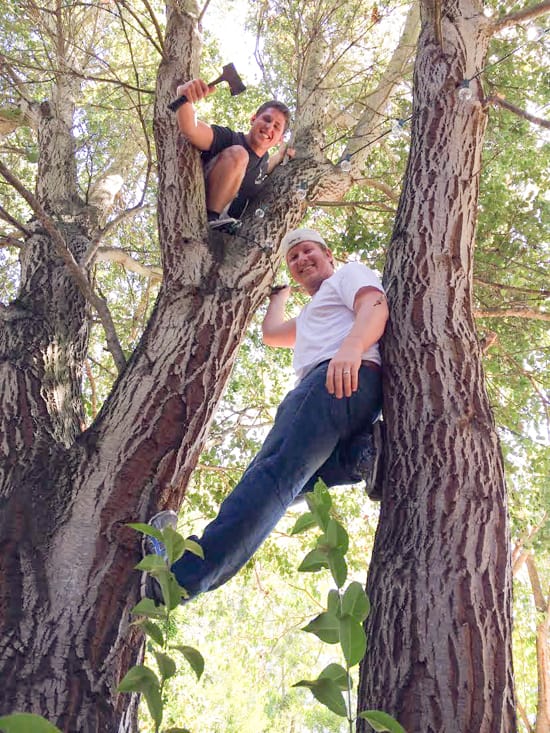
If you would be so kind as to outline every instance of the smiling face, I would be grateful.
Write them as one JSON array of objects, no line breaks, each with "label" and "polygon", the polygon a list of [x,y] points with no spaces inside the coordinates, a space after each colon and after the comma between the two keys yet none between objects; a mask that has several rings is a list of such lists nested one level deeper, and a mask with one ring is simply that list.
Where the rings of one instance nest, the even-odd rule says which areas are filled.
[{"label": "smiling face", "polygon": [[266,152],[272,147],[278,145],[282,138],[285,130],[286,120],[285,115],[280,111],[274,108],[269,107],[259,114],[252,117],[250,129],[246,135],[247,141],[251,148],[260,156]]},{"label": "smiling face", "polygon": [[288,268],[293,279],[311,295],[318,291],[323,281],[334,274],[333,255],[328,249],[316,242],[304,241],[292,247],[287,254],[286,259]]}]

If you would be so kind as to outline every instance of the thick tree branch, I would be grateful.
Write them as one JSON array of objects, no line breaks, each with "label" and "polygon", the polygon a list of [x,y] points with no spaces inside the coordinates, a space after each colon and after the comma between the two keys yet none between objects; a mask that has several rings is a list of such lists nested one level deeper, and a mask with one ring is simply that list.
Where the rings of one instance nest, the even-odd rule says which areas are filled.
[{"label": "thick tree branch", "polygon": [[79,266],[55,224],[45,211],[34,195],[24,187],[21,183],[0,160],[0,173],[17,191],[27,202],[31,207],[35,214],[50,236],[58,254],[65,263],[71,275],[74,279],[84,297],[89,301],[96,310],[102,323],[105,333],[109,350],[113,357],[119,373],[125,368],[126,361],[119,342],[110,312],[105,301],[94,292],[82,268]]},{"label": "thick tree branch", "polygon": [[504,99],[500,94],[492,94],[485,99],[485,103],[499,106],[531,122],[547,129],[550,129],[550,121],[531,114]]},{"label": "thick tree branch", "polygon": [[162,281],[162,269],[159,267],[148,267],[140,263],[129,254],[117,248],[107,247],[103,246],[98,248],[97,253],[97,259],[103,261],[114,262],[120,264],[126,269],[142,276],[149,278],[156,283]]},{"label": "thick tree branch", "polygon": [[534,6],[528,7],[514,13],[509,14],[500,18],[489,24],[488,29],[489,34],[493,35],[506,28],[527,22],[550,12],[550,0],[544,0],[544,2]]}]

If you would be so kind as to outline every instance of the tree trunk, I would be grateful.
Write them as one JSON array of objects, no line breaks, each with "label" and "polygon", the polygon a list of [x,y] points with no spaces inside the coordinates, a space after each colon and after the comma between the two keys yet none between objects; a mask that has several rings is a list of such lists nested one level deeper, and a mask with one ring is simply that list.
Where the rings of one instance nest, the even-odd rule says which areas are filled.
[{"label": "tree trunk", "polygon": [[[411,149],[405,181],[384,276],[390,304],[390,323],[384,339],[385,381],[384,415],[387,427],[383,497],[367,587],[373,609],[368,621],[368,650],[361,669],[359,710],[378,708],[393,714],[409,733],[509,733],[516,730],[512,676],[511,631],[511,571],[507,505],[501,453],[487,396],[472,312],[472,266],[482,144],[485,126],[479,79],[472,80],[472,101],[461,101],[455,92],[462,79],[472,79],[483,67],[488,41],[481,3],[462,0],[449,3],[422,2],[422,32],[416,58]],[[358,731],[371,730],[365,721],[360,721]]]}]

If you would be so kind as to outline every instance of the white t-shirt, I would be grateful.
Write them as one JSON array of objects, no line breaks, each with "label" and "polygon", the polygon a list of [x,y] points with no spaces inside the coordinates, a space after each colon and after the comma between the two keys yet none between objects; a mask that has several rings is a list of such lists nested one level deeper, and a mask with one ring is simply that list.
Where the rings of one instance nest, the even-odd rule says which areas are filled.
[{"label": "white t-shirt", "polygon": [[[355,323],[355,314],[353,308],[355,296],[361,288],[370,286],[384,292],[381,282],[375,273],[360,262],[352,262],[344,265],[322,283],[319,289],[301,311],[296,320],[296,340],[294,351],[293,365],[299,381],[318,364],[333,357]],[[377,342],[363,354],[362,358],[381,364],[379,348]]]}]

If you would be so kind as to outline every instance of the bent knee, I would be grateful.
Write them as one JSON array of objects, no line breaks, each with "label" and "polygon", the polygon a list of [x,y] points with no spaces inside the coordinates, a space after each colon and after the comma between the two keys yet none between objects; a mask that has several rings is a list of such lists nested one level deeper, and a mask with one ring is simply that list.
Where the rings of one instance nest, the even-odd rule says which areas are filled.
[{"label": "bent knee", "polygon": [[245,169],[248,164],[249,159],[249,155],[247,151],[243,146],[237,145],[233,145],[221,151],[216,158],[216,162],[229,162],[232,166]]}]

